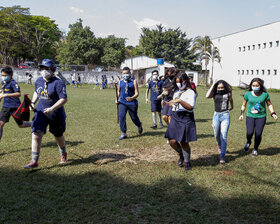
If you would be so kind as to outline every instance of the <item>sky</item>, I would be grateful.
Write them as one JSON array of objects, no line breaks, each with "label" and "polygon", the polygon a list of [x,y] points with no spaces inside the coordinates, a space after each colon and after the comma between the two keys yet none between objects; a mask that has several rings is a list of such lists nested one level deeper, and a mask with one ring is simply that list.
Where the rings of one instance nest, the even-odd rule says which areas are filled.
[{"label": "sky", "polygon": [[180,28],[190,38],[207,35],[213,38],[259,26],[273,22],[280,21],[280,0],[182,0],[0,0],[0,6],[9,7],[15,5],[19,5],[23,7],[30,8],[31,15],[40,15],[47,16],[54,20],[61,30],[69,32],[69,24],[73,24],[81,17],[85,26],[89,26],[97,37],[105,37],[113,34],[118,37],[127,38],[126,45],[138,45],[142,27],[154,28],[158,24],[162,24],[167,28]]}]

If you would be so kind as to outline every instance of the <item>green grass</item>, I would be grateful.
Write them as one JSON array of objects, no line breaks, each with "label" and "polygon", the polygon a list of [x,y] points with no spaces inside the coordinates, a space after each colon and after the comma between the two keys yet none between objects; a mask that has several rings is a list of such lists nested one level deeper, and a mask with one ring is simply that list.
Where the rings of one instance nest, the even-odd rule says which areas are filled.
[{"label": "green grass", "polygon": [[[234,89],[234,109],[231,113],[231,124],[228,137],[228,145],[227,164],[220,166],[211,124],[214,107],[213,101],[205,98],[206,88],[199,87],[195,115],[197,127],[198,141],[191,143],[193,171],[187,172],[176,166],[177,159],[176,155],[163,138],[166,128],[153,130],[148,127],[152,124],[150,106],[144,103],[144,88],[140,88],[139,107],[139,117],[143,123],[144,133],[140,138],[128,115],[128,139],[119,142],[117,138],[120,134],[119,127],[116,122],[115,90],[111,89],[105,90],[93,90],[92,86],[86,85],[79,89],[67,87],[69,100],[66,106],[67,122],[66,138],[69,162],[65,166],[58,165],[59,153],[52,136],[49,132],[44,136],[38,169],[31,171],[22,168],[30,159],[31,129],[18,129],[12,118],[5,128],[0,147],[0,223],[280,223],[280,152],[279,123],[268,117],[258,158],[252,158],[250,154],[243,153],[242,148],[245,143],[245,122],[238,121],[244,90]],[[269,92],[276,111],[280,113],[280,98],[278,92]],[[32,94],[34,87],[21,84],[22,93]]]}]

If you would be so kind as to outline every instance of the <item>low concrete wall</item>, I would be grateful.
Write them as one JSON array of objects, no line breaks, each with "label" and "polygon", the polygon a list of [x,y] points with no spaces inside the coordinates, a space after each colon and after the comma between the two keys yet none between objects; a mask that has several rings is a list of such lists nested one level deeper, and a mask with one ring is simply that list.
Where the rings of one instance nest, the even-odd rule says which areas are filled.
[{"label": "low concrete wall", "polygon": [[[121,77],[121,73],[120,72],[110,71],[105,71],[103,72],[75,72],[76,76],[75,78],[77,78],[77,74],[79,73],[81,78],[81,82],[83,83],[94,84],[96,83],[96,79],[97,77],[100,84],[102,75],[106,75],[109,85],[111,82],[111,77],[113,76],[116,81],[118,76]],[[32,79],[32,83],[34,83],[39,76],[40,78],[40,72],[36,69],[14,69],[14,75],[13,77],[17,82],[22,83],[27,83],[28,77],[25,73],[31,73],[33,77]],[[74,74],[74,72],[68,71],[63,71],[59,72],[54,73],[59,77],[67,84],[71,83],[72,77],[71,79],[71,74]]]}]

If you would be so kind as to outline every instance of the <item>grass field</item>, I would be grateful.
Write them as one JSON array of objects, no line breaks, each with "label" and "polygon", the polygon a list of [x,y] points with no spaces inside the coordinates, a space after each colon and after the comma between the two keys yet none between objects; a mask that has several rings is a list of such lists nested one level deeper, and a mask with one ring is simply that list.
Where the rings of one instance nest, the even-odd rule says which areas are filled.
[{"label": "grass field", "polygon": [[[143,123],[144,133],[139,136],[128,115],[128,139],[118,142],[120,131],[116,121],[115,91],[111,89],[103,90],[94,90],[88,85],[78,89],[67,87],[68,101],[65,107],[67,115],[67,129],[65,135],[67,141],[68,161],[67,165],[59,165],[59,152],[52,136],[49,132],[44,136],[39,163],[39,168],[32,171],[23,169],[23,165],[30,161],[31,129],[18,129],[12,118],[6,125],[0,147],[0,223],[255,223],[280,223],[280,124],[268,116],[258,158],[252,158],[250,152],[246,155],[242,149],[245,143],[245,122],[238,121],[244,90],[234,89],[234,109],[231,113],[231,123],[228,139],[228,152],[225,165],[220,165],[211,124],[214,107],[213,101],[205,98],[206,88],[199,86],[195,116],[197,127],[198,141],[191,144],[193,171],[185,172],[184,168],[177,167],[177,156],[163,138],[166,128],[154,130],[150,129],[152,122],[150,106],[144,103],[144,88],[140,88],[139,105],[139,117]],[[276,111],[280,114],[280,93],[270,92],[271,99]],[[32,95],[34,86],[20,85],[23,93],[28,93]]]}]

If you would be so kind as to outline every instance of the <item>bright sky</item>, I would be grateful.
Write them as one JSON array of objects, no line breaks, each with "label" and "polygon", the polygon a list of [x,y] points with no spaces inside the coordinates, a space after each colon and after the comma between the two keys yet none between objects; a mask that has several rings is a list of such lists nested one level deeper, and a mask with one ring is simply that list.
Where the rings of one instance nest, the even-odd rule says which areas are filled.
[{"label": "bright sky", "polygon": [[68,25],[76,22],[78,18],[82,19],[84,25],[90,26],[95,35],[99,37],[104,37],[110,34],[113,34],[118,37],[124,37],[128,38],[126,44],[137,46],[142,26],[147,27],[154,28],[156,24],[161,23],[167,27],[175,28],[180,27],[189,37],[193,38],[199,35],[208,35],[212,38],[262,25],[280,20],[280,0],[179,0],[0,0],[0,6],[8,6],[19,5],[30,8],[31,14],[47,16],[56,21],[60,29],[65,31],[69,31]]}]

